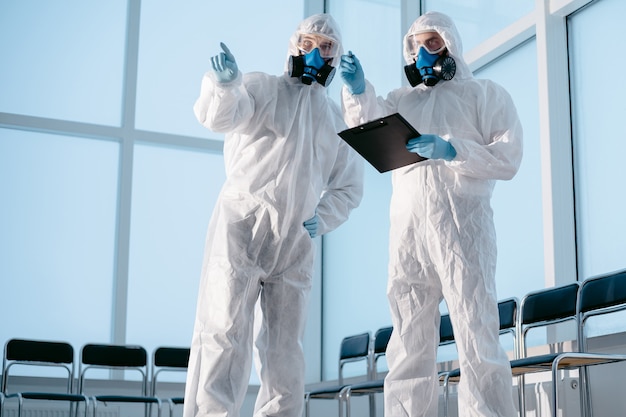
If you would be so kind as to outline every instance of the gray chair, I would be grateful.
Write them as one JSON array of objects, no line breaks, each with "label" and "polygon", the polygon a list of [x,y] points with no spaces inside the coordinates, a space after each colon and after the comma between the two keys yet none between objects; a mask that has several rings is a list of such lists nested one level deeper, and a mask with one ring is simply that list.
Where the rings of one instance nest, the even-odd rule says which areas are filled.
[{"label": "gray chair", "polygon": [[[559,370],[579,368],[580,382],[579,386],[581,402],[580,407],[582,416],[592,416],[593,412],[591,397],[589,390],[590,378],[587,372],[588,367],[626,361],[626,354],[615,354],[591,352],[588,348],[588,327],[587,323],[590,318],[604,316],[626,310],[626,269],[590,278],[581,283],[579,292],[577,308],[578,326],[578,352],[565,352],[558,354],[551,362],[552,380],[556,382]],[[558,408],[558,384],[553,383],[552,396],[552,415],[556,415]]]},{"label": "gray chair", "polygon": [[[355,396],[370,395],[384,392],[384,378],[376,378],[374,380],[348,385],[342,390],[340,401],[341,402],[345,403],[346,417],[350,417],[351,413],[351,397]],[[450,345],[455,343],[453,330],[449,314],[445,314],[441,316],[440,322],[439,347]],[[443,378],[447,371],[440,372],[439,377]]]},{"label": "gray chair", "polygon": [[[18,402],[17,416],[21,417],[24,407],[24,400],[32,400],[64,402],[69,403],[69,415],[71,416],[77,413],[79,404],[84,404],[86,417],[89,406],[89,399],[84,395],[74,393],[75,366],[74,349],[69,343],[52,341],[25,339],[11,339],[6,342],[4,349],[0,402],[0,414],[4,414],[5,400],[15,398]],[[54,384],[50,391],[13,391],[10,383],[12,379],[10,374],[20,367],[25,367],[40,372],[42,376],[46,376],[43,371],[53,368],[62,369],[61,378],[49,378]]]},{"label": "gray chair", "polygon": [[350,401],[352,396],[359,396],[368,395],[370,403],[370,417],[376,417],[376,411],[375,394],[383,392],[384,378],[380,378],[378,374],[378,360],[385,356],[388,343],[394,327],[389,326],[377,330],[374,336],[374,339],[370,354],[371,366],[371,373],[370,380],[345,386],[341,391],[339,395],[340,406],[344,403],[347,417],[349,417],[351,413]]},{"label": "gray chair", "polygon": [[190,348],[180,347],[159,347],[154,351],[152,360],[151,377],[151,395],[159,398],[163,401],[168,401],[171,417],[173,414],[175,405],[184,405],[184,395],[171,397],[164,397],[160,395],[158,390],[159,384],[158,377],[164,373],[170,372],[181,373],[186,373],[188,369],[188,364],[190,353]]},{"label": "gray chair", "polygon": [[[132,345],[95,344],[87,344],[82,347],[80,357],[79,390],[81,394],[90,396],[94,404],[93,408],[95,417],[98,403],[108,404],[110,403],[143,404],[146,416],[150,415],[153,405],[157,406],[158,417],[161,417],[162,409],[162,402],[160,398],[149,395],[148,386],[149,377],[147,353],[144,347]],[[93,388],[87,389],[87,375],[98,369],[110,371],[129,371],[140,376],[139,381],[123,385],[125,389],[121,389],[116,381],[106,384],[108,388],[99,387],[95,394],[89,395]],[[134,386],[137,394],[133,395],[129,394],[130,385]],[[118,393],[109,393],[113,391]]]},{"label": "gray chair", "polygon": [[577,317],[576,312],[579,286],[577,283],[547,288],[529,293],[521,301],[517,332],[519,357],[510,362],[511,366],[512,376],[518,379],[518,398],[520,415],[524,416],[526,408],[525,393],[525,375],[532,373],[550,371],[554,360],[558,357],[559,352],[532,356],[528,356],[527,347],[527,339],[529,331],[533,329],[544,328],[558,324],[568,322],[577,323]]},{"label": "gray chair", "polygon": [[343,417],[343,409],[339,400],[341,391],[347,384],[344,383],[344,378],[343,374],[345,364],[353,362],[362,361],[366,364],[365,375],[367,380],[371,377],[370,341],[370,332],[363,333],[346,337],[341,341],[338,369],[338,384],[308,391],[305,394],[305,411],[306,417],[310,417],[310,401],[313,399],[338,400],[339,404],[339,416]]},{"label": "gray chair", "polygon": [[[518,306],[519,302],[517,298],[513,297],[498,302],[499,320],[500,324],[499,331],[500,336],[508,335],[513,339],[514,353],[514,358],[518,358],[517,328]],[[457,384],[460,380],[461,372],[459,367],[441,375],[440,380],[443,386],[444,417],[447,417],[449,412],[449,390],[451,384]]]}]

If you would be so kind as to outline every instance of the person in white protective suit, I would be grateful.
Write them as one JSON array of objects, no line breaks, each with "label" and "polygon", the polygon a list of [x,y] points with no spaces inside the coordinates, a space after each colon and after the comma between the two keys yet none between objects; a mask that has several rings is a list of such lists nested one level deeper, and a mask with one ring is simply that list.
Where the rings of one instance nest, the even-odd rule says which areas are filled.
[{"label": "person in white protective suit", "polygon": [[389,372],[384,382],[385,417],[416,416],[437,416],[439,386],[436,364],[440,317],[439,304],[445,298],[452,322],[459,356],[461,379],[459,386],[459,416],[507,417],[516,415],[513,398],[511,373],[507,356],[499,341],[499,321],[495,280],[496,254],[496,236],[490,199],[496,180],[509,180],[517,173],[522,157],[522,130],[512,98],[502,87],[491,81],[475,79],[463,58],[461,40],[452,20],[444,14],[429,11],[415,21],[404,38],[405,71],[411,85],[391,91],[386,98],[377,97],[358,60],[351,52],[343,57],[338,71],[344,82],[342,101],[345,120],[350,127],[398,112],[423,135],[408,141],[407,149],[430,159],[394,170],[392,176],[393,191],[390,206],[390,234],[388,296],[394,329],[387,350]]},{"label": "person in white protective suit", "polygon": [[[222,43],[223,52],[212,57],[212,69],[203,77],[200,96],[194,106],[196,118],[211,131],[225,132],[224,155],[226,178],[209,223],[193,334],[184,405],[184,417],[239,417],[250,377],[254,343],[258,351],[260,386],[253,416],[299,417],[303,411],[305,367],[302,343],[315,253],[314,238],[338,227],[360,203],[363,191],[363,161],[336,133],[346,128],[339,106],[328,97],[326,88],[340,59],[342,49],[338,26],[330,15],[318,14],[303,20],[290,40],[285,74],[277,76],[256,72],[241,74],[231,51]],[[253,339],[253,318],[257,299],[263,314],[258,335]]]}]

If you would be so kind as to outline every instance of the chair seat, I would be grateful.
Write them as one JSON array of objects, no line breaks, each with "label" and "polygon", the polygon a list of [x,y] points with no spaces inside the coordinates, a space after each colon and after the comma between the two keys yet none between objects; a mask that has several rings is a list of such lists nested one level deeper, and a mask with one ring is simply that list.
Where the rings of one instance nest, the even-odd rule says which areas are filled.
[{"label": "chair seat", "polygon": [[136,403],[160,403],[161,401],[160,399],[155,397],[133,396],[111,395],[98,395],[93,398],[101,402],[113,402]]},{"label": "chair seat", "polygon": [[382,392],[384,388],[384,378],[373,380],[355,384],[349,386],[344,392],[348,392],[352,395],[362,395]]},{"label": "chair seat", "polygon": [[318,398],[327,398],[331,399],[336,397],[341,391],[341,390],[347,386],[347,384],[342,385],[335,385],[317,389],[308,392],[309,397]]},{"label": "chair seat", "polygon": [[[557,360],[557,366],[559,369],[568,368],[575,368],[584,365],[589,365],[613,362],[622,360],[619,355],[594,355],[569,352],[565,353],[556,353],[540,355],[533,357],[515,359],[510,362],[512,374],[514,376],[537,372],[544,372],[551,369]],[[451,382],[458,382],[460,375],[460,369],[456,368],[443,376]]]},{"label": "chair seat", "polygon": [[180,405],[184,404],[184,397],[173,397],[175,398],[170,398],[170,400],[173,404]]},{"label": "chair seat", "polygon": [[566,352],[558,355],[553,362],[557,365],[559,369],[568,368],[576,368],[581,366],[606,364],[611,363],[625,361],[626,359],[626,355],[622,354],[613,354],[609,353],[605,354],[599,353],[573,352]]},{"label": "chair seat", "polygon": [[77,394],[59,393],[35,392],[20,392],[22,393],[8,394],[7,398],[21,397],[25,399],[41,400],[60,401],[68,401],[83,402],[87,402],[87,397],[82,395]]},{"label": "chair seat", "polygon": [[439,381],[443,381],[458,383],[460,379],[460,372],[461,374],[460,368],[457,368],[450,371],[442,373],[439,376]]},{"label": "chair seat", "polygon": [[515,359],[510,362],[513,377],[514,376],[536,372],[543,372],[551,368],[553,362],[559,355],[559,353],[553,353],[551,354],[547,354],[524,358]]}]

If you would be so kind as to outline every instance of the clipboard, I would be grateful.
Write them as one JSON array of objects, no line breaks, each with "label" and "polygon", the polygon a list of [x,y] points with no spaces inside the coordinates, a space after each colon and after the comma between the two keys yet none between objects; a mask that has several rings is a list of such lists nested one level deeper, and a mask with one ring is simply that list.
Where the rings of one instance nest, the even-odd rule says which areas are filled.
[{"label": "clipboard", "polygon": [[411,139],[420,136],[419,132],[412,126],[398,113],[393,114],[340,132],[337,134],[362,156],[375,168],[382,173],[428,159],[406,149],[406,143]]}]

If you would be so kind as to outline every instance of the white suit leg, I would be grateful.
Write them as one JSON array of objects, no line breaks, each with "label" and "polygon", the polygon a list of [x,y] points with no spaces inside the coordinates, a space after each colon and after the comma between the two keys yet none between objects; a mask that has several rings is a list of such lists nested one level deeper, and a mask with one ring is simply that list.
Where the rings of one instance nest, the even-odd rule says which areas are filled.
[{"label": "white suit leg", "polygon": [[200,289],[208,295],[199,297],[199,304],[192,342],[185,398],[184,417],[238,417],[246,394],[251,370],[254,304],[259,292],[258,280],[242,274],[237,275],[232,268],[221,265],[211,265],[206,272]]},{"label": "white suit leg", "polygon": [[459,417],[511,417],[516,415],[513,398],[511,373],[508,358],[499,341],[499,317],[497,305],[498,301],[495,282],[496,248],[495,232],[488,203],[478,207],[462,207],[472,220],[466,223],[466,227],[462,228],[457,239],[442,245],[442,250],[454,253],[442,267],[442,288],[453,325],[461,372],[461,378],[458,389]]},{"label": "white suit leg", "polygon": [[[417,272],[412,267],[413,271],[404,271],[409,275],[390,277],[388,293],[394,330],[387,349],[387,358],[389,372],[385,380],[384,402],[385,416],[394,417],[436,417],[438,408],[439,385],[437,377],[436,360],[440,321],[439,306],[441,298],[441,290],[438,278],[423,271]],[[415,262],[407,262],[404,266],[415,266]],[[395,268],[403,268],[400,264]]]},{"label": "white suit leg", "polygon": [[254,417],[287,417],[300,416],[303,410],[304,396],[305,362],[302,343],[306,321],[307,306],[311,280],[310,276],[301,273],[297,276],[283,277],[279,280],[264,283],[261,295],[262,320],[256,340],[256,345],[260,366],[258,370],[261,383],[255,406]]}]

